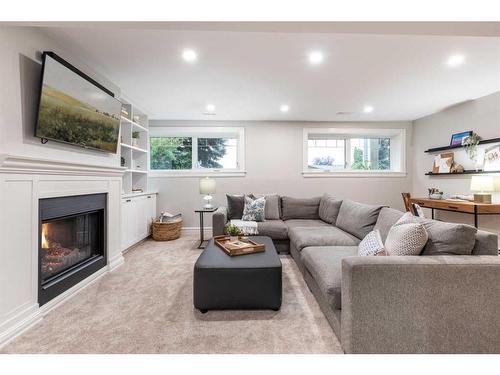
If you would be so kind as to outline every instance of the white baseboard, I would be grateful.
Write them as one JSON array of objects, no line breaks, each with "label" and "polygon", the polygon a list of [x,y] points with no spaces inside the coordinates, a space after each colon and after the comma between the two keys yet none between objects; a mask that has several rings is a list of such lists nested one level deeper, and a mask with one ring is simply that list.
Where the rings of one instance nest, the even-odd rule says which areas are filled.
[{"label": "white baseboard", "polygon": [[[200,231],[200,227],[182,227],[181,230],[181,234],[186,235],[197,235],[199,236]],[[205,239],[210,239],[212,236],[212,227],[205,227],[204,230],[204,235]]]},{"label": "white baseboard", "polygon": [[116,256],[109,260],[108,265],[108,271],[111,272],[112,272],[124,264],[124,258],[121,251]]}]

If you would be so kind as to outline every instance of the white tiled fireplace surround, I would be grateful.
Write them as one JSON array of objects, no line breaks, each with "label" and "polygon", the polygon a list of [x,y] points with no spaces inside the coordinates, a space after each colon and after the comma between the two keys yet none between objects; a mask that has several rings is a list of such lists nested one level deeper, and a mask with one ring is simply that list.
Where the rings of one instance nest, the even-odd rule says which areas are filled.
[{"label": "white tiled fireplace surround", "polygon": [[[120,248],[120,214],[121,178],[124,168],[79,164],[8,155],[0,155],[0,347],[40,320],[46,313],[107,272],[111,271],[123,263],[123,258]],[[38,207],[39,199],[55,197],[90,194],[107,193],[107,225],[108,229],[107,238],[108,265],[41,307],[38,304]]]}]

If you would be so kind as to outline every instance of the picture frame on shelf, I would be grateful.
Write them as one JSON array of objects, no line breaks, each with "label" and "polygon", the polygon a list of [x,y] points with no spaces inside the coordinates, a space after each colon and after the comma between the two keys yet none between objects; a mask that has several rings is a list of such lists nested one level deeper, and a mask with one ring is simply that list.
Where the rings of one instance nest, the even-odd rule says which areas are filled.
[{"label": "picture frame on shelf", "polygon": [[500,146],[498,145],[497,145],[485,151],[484,158],[483,172],[484,171],[500,171]]},{"label": "picture frame on shelf", "polygon": [[436,174],[441,173],[450,173],[452,167],[454,162],[454,153],[452,152],[448,152],[446,153],[442,153],[435,156],[432,171],[432,173]]},{"label": "picture frame on shelf", "polygon": [[450,146],[458,146],[463,145],[463,143],[465,139],[473,134],[473,133],[472,129],[471,131],[466,131],[458,133],[452,134],[451,140],[450,142]]}]

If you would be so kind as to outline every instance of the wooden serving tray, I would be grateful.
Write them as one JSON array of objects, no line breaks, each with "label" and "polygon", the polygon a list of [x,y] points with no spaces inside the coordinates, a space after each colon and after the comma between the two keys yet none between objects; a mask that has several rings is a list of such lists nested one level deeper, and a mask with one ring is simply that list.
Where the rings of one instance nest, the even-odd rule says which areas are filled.
[{"label": "wooden serving tray", "polygon": [[214,243],[226,253],[230,256],[235,256],[255,253],[264,252],[265,250],[265,244],[259,244],[249,239],[239,240],[235,243],[231,241],[229,236],[222,235],[214,237]]}]

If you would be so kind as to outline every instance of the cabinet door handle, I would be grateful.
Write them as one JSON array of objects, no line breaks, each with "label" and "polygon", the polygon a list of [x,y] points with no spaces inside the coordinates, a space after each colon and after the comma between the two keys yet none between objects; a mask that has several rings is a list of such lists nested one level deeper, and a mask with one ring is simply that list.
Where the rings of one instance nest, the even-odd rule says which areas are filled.
[{"label": "cabinet door handle", "polygon": [[148,199],[152,197],[151,196],[147,196]]},{"label": "cabinet door handle", "polygon": [[131,199],[127,199],[126,202],[131,202]]}]

